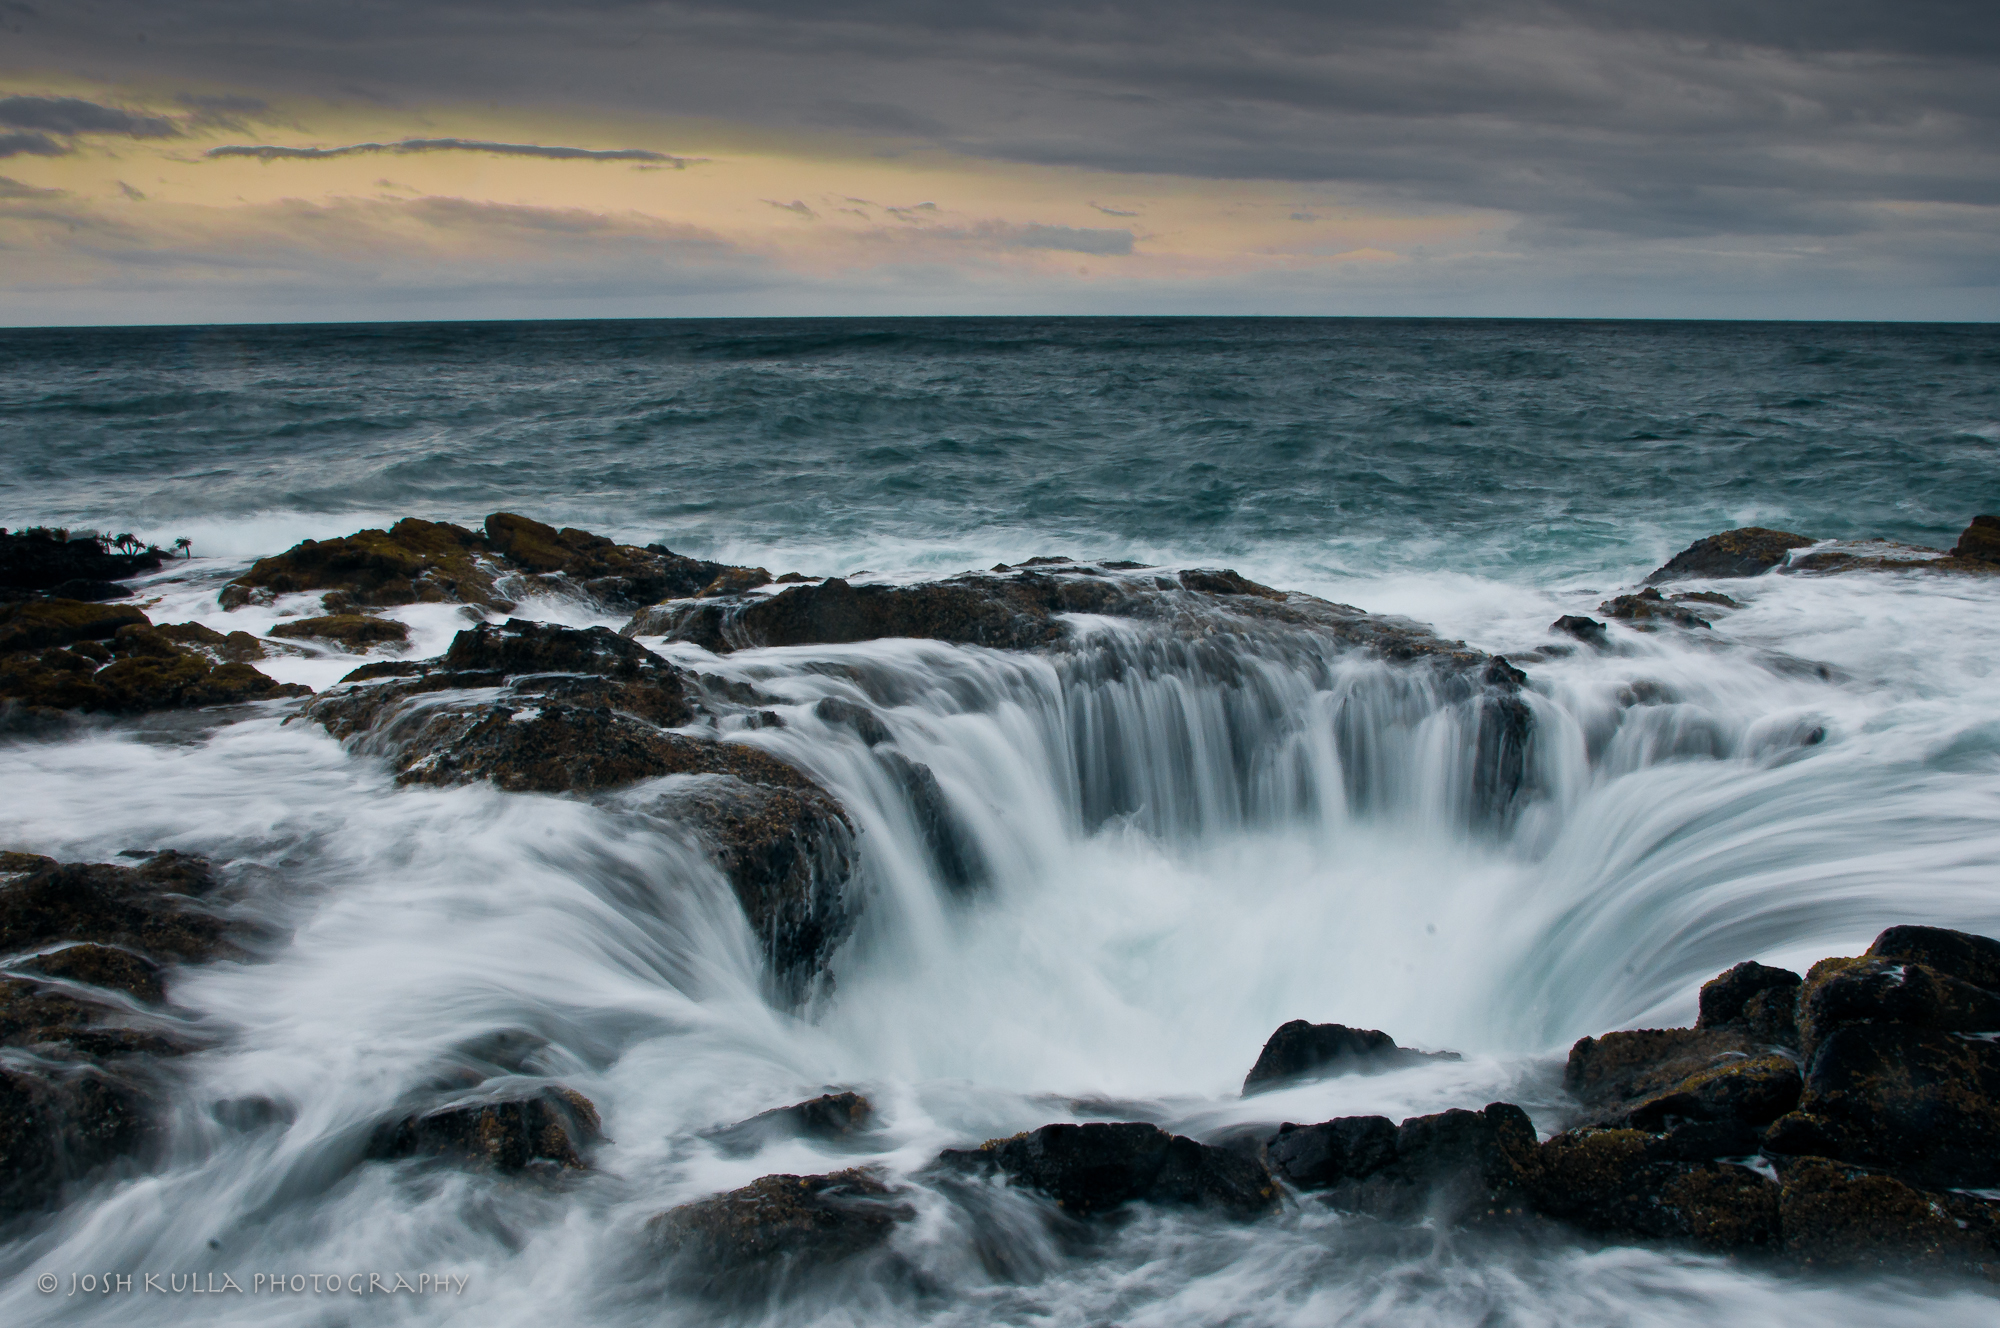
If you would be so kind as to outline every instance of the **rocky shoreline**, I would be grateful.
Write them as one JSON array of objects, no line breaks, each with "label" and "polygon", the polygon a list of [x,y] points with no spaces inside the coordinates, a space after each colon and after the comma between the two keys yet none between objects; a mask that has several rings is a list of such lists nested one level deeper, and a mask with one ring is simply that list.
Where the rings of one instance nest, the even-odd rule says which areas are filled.
[{"label": "rocky shoreline", "polygon": [[[8,729],[256,701],[298,700],[289,722],[314,723],[414,786],[488,782],[507,792],[592,796],[675,775],[655,808],[688,829],[731,886],[764,950],[774,1001],[797,1008],[828,987],[827,963],[858,919],[855,818],[809,773],[733,736],[782,721],[755,687],[667,661],[638,637],[731,652],[908,637],[1018,652],[1081,649],[1066,614],[1097,615],[1195,643],[1286,631],[1427,674],[1480,715],[1475,762],[1498,799],[1520,788],[1533,719],[1519,668],[1413,623],[1254,583],[1229,570],[1180,570],[1046,558],[916,585],[874,585],[718,564],[496,512],[478,530],[411,519],[262,559],[220,591],[225,609],[316,593],[322,611],[284,620],[265,635],[156,622],[117,599],[115,580],[159,569],[159,550],[114,555],[99,542],[0,534],[0,702]],[[858,1167],[818,1176],[780,1175],[661,1214],[650,1228],[657,1253],[707,1289],[877,1252],[918,1214],[909,1187],[924,1184],[963,1204],[998,1186],[1043,1196],[1052,1221],[1101,1221],[1132,1203],[1190,1207],[1249,1222],[1301,1202],[1394,1222],[1552,1224],[1605,1239],[1658,1241],[1806,1266],[1938,1270],[1992,1278],[2000,1267],[2000,941],[1929,927],[1891,927],[1861,957],[1825,959],[1803,975],[1745,962],[1704,986],[1694,1028],[1610,1032],[1572,1047],[1564,1079],[1574,1118],[1544,1139],[1519,1105],[1496,1103],[1411,1118],[1352,1117],[1193,1140],[1148,1122],[1063,1123],[942,1153],[911,1178]],[[136,866],[62,863],[21,853],[0,854],[0,1046],[16,1052],[0,1064],[0,1213],[39,1210],[96,1169],[145,1155],[157,1123],[167,1065],[197,1044],[171,1012],[171,965],[243,956],[247,941],[215,906],[219,876],[199,858],[135,852]],[[1654,589],[1677,579],[1889,571],[1984,575],[2000,572],[2000,519],[1979,516],[1952,550],[1846,548],[1755,527],[1703,539],[1599,611],[1634,628],[1704,631],[1728,595]],[[591,1102],[557,1084],[484,1095],[473,1085],[444,1085],[376,1130],[369,1157],[436,1158],[508,1171],[584,1171],[603,1127]],[[316,696],[254,668],[281,640],[362,652],[408,639],[379,609],[418,603],[461,604],[468,623],[436,659],[368,661]],[[1311,1077],[1372,1072],[1438,1058],[1371,1030],[1293,1021],[1275,1032],[1243,1084],[1246,1096]],[[821,701],[816,717],[851,729],[920,810],[941,881],[971,890],[982,875],[927,767],[896,750],[879,715],[862,703]],[[724,1131],[729,1138],[849,1137],[866,1130],[870,1104],[850,1092],[774,1110]],[[629,618],[618,632],[505,618],[528,595],[560,595]],[[1602,648],[1607,624],[1572,614],[1554,632]]]}]

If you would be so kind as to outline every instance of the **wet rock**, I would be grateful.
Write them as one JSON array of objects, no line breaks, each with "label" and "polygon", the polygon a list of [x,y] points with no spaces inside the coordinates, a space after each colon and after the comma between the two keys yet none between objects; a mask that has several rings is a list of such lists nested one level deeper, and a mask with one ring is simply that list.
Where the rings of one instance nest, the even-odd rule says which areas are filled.
[{"label": "wet rock", "polygon": [[9,1213],[42,1207],[58,1197],[65,1183],[82,1178],[96,1167],[138,1149],[148,1137],[146,1102],[138,1091],[88,1065],[49,1065],[30,1070],[0,1063],[0,1212]]},{"label": "wet rock", "polygon": [[1932,926],[1904,925],[1889,928],[1880,934],[1868,949],[1867,957],[1906,961],[1924,965],[1941,975],[1993,991],[2000,991],[2000,941],[1984,936]]},{"label": "wet rock", "polygon": [[1698,540],[1647,577],[1645,584],[1652,585],[1679,579],[1739,578],[1759,575],[1783,564],[1792,550],[1807,547],[1817,542],[1809,537],[1767,528],[1750,527],[1732,530]]},{"label": "wet rock", "polygon": [[641,547],[618,544],[608,538],[575,528],[556,529],[512,513],[496,513],[486,518],[485,531],[492,552],[513,565],[541,576],[557,576],[579,586],[608,607],[634,609],[668,598],[678,598],[707,593],[734,593],[768,583],[771,577],[764,569],[737,567],[677,555],[659,544]]},{"label": "wet rock", "polygon": [[505,1171],[520,1171],[539,1164],[565,1169],[587,1169],[584,1150],[601,1138],[601,1123],[595,1107],[585,1096],[557,1084],[523,1096],[449,1106],[421,1115],[407,1118],[380,1134],[371,1147],[371,1155],[379,1158],[442,1157]]},{"label": "wet rock", "polygon": [[915,815],[917,826],[930,857],[935,878],[951,890],[962,893],[976,889],[989,881],[989,869],[974,838],[961,826],[931,768],[891,750],[878,756],[902,789]]},{"label": "wet rock", "polygon": [[[1311,1176],[1312,1186],[1331,1207],[1402,1221],[1428,1215],[1447,1221],[1480,1223],[1524,1215],[1535,1173],[1536,1135],[1526,1114],[1512,1104],[1494,1103],[1477,1112],[1457,1109],[1408,1119],[1394,1129],[1392,1154],[1384,1151],[1379,1127],[1366,1118],[1349,1118],[1280,1134],[1266,1150],[1285,1154],[1286,1164]],[[1338,1140],[1350,1147],[1319,1153],[1317,1145]],[[1288,1141],[1306,1130],[1315,1132],[1296,1146]]]},{"label": "wet rock", "polygon": [[13,654],[63,646],[79,641],[109,641],[124,627],[149,624],[146,615],[135,608],[59,599],[46,599],[0,604],[0,654]]},{"label": "wet rock", "polygon": [[738,1155],[749,1154],[779,1139],[803,1137],[834,1143],[848,1142],[871,1128],[875,1113],[869,1100],[856,1092],[844,1091],[764,1112],[732,1125],[707,1132],[705,1136],[725,1152]]},{"label": "wet rock", "polygon": [[1747,1061],[1760,1054],[1762,1047],[1742,1030],[1733,1027],[1618,1031],[1580,1040],[1571,1048],[1565,1070],[1564,1089],[1593,1111],[1592,1120],[1614,1121],[1641,1103],[1673,1090],[1692,1076]]},{"label": "wet rock", "polygon": [[1780,1205],[1784,1252],[1808,1266],[1892,1270],[1942,1270],[1978,1273],[2000,1268],[2000,1225],[1992,1206],[1961,1196],[1924,1192],[1893,1177],[1819,1158],[1805,1158],[1785,1167]]},{"label": "wet rock", "polygon": [[159,625],[154,628],[158,635],[176,644],[193,650],[221,663],[240,663],[268,657],[269,653],[262,642],[248,632],[238,630],[224,634],[197,623]]},{"label": "wet rock", "polygon": [[1804,1085],[1797,1063],[1785,1055],[1769,1054],[1729,1061],[1694,1073],[1667,1089],[1642,1099],[1617,1113],[1620,1122],[1643,1130],[1662,1131],[1681,1121],[1708,1122],[1740,1122],[1749,1126],[1766,1126],[1798,1105]]},{"label": "wet rock", "polygon": [[1713,591],[1677,592],[1667,597],[1676,604],[1695,603],[1730,609],[1735,609],[1743,607],[1742,603],[1725,594]]},{"label": "wet rock", "polygon": [[674,730],[695,718],[685,680],[673,666],[632,641],[601,628],[580,629],[512,620],[462,631],[438,661],[366,664],[302,712],[338,737],[389,759],[401,783],[444,785],[486,780],[507,791],[592,793],[668,775],[702,776],[660,793],[656,804],[693,828],[730,881],[771,962],[778,986],[788,999],[801,999],[852,926],[858,905],[847,893],[853,867],[853,826],[835,800],[806,774],[753,746]]},{"label": "wet rock", "polygon": [[880,718],[868,707],[834,697],[825,697],[814,706],[815,717],[830,725],[849,726],[866,745],[874,747],[891,740],[891,734]]},{"label": "wet rock", "polygon": [[1649,589],[1630,595],[1620,595],[1599,605],[1599,611],[1610,617],[1629,622],[1646,630],[1663,623],[1686,628],[1708,628],[1712,625],[1705,619],[1663,596],[1656,590]]},{"label": "wet rock", "polygon": [[1585,616],[1565,615],[1556,620],[1551,626],[1552,631],[1573,637],[1591,646],[1602,647],[1608,645],[1607,630],[1605,624]]},{"label": "wet rock", "polygon": [[[100,538],[67,539],[65,532],[34,528],[10,533],[0,529],[0,590],[51,591],[78,583],[100,586],[161,568],[163,556],[160,550],[152,548],[128,554],[110,552]],[[96,594],[84,596],[66,595],[70,598],[105,598]],[[122,588],[114,588],[118,594],[130,593]]]},{"label": "wet rock", "polygon": [[1633,1129],[1588,1129],[1558,1135],[1539,1148],[1532,1185],[1534,1205],[1542,1214],[1599,1234],[1685,1241],[1716,1252],[1773,1250],[1780,1242],[1779,1186],[1746,1166],[1687,1159],[1668,1140]]},{"label": "wet rock", "polygon": [[1768,1042],[1790,1047],[1798,1046],[1795,1012],[1802,979],[1797,973],[1752,962],[1740,963],[1700,988],[1697,1028],[1735,1027]]},{"label": "wet rock", "polygon": [[766,1292],[783,1277],[858,1256],[885,1244],[898,1223],[912,1219],[915,1210],[895,1199],[895,1191],[874,1172],[857,1168],[819,1176],[768,1175],[740,1189],[675,1208],[653,1219],[648,1229],[657,1250],[676,1261],[679,1282],[701,1291],[722,1291],[748,1284]]},{"label": "wet rock", "polygon": [[1065,1211],[1079,1217],[1094,1216],[1134,1201],[1197,1206],[1245,1219],[1266,1213],[1277,1205],[1277,1190],[1263,1164],[1235,1152],[1203,1144],[1144,1123],[1051,1124],[1010,1138],[992,1140],[976,1149],[946,1150],[934,1164],[943,1170],[973,1175],[1003,1175],[1016,1184],[1048,1195]]},{"label": "wet rock", "polygon": [[114,582],[78,579],[71,579],[51,588],[48,593],[51,598],[85,602],[99,602],[132,597],[133,591],[128,587]]},{"label": "wet rock", "polygon": [[43,599],[0,607],[0,698],[37,715],[76,711],[125,715],[311,694],[303,685],[279,683],[240,660],[225,659],[239,633],[226,638],[190,623],[155,629],[137,609]]},{"label": "wet rock", "polygon": [[308,540],[283,553],[262,559],[222,589],[220,602],[229,609],[253,602],[256,591],[272,595],[313,591],[340,591],[354,605],[391,606],[425,602],[461,602],[486,605],[501,599],[493,584],[497,568],[486,559],[486,539],[457,525],[404,518],[388,530],[366,529],[347,536],[322,541]]},{"label": "wet rock", "polygon": [[1386,1033],[1334,1024],[1315,1025],[1303,1020],[1293,1020],[1281,1026],[1270,1036],[1243,1084],[1244,1095],[1276,1089],[1301,1080],[1350,1073],[1371,1073],[1426,1062],[1460,1059],[1455,1052],[1428,1053],[1400,1047]]},{"label": "wet rock", "polygon": [[1980,515],[1974,517],[1962,533],[1951,552],[1952,557],[1969,561],[2000,563],[2000,516]]},{"label": "wet rock", "polygon": [[1910,960],[1862,957],[1857,959],[1829,959],[1815,965],[1802,989],[1799,1005],[1802,1054],[1811,1059],[1822,1041],[1838,1029],[1855,1024],[1893,1023],[1943,1031],[1980,1032],[2000,1030],[2000,994]]},{"label": "wet rock", "polygon": [[143,1003],[157,1003],[165,999],[160,966],[149,958],[128,949],[85,941],[36,957],[18,966],[22,972],[72,981],[122,992]]},{"label": "wet rock", "polygon": [[1265,1146],[1266,1161],[1272,1173],[1300,1190],[1325,1189],[1343,1180],[1364,1178],[1392,1165],[1396,1157],[1396,1124],[1384,1116],[1344,1117],[1312,1125],[1283,1124]]},{"label": "wet rock", "polygon": [[269,635],[287,639],[313,639],[333,642],[357,653],[382,644],[407,642],[408,626],[397,620],[358,614],[336,614],[282,622],[270,629]]},{"label": "wet rock", "polygon": [[214,887],[208,863],[170,850],[153,856],[138,868],[103,864],[62,864],[48,858],[18,853],[0,853],[0,952],[12,952],[64,941],[85,941],[134,949],[154,956],[191,961],[233,956],[241,953],[227,937],[224,923],[195,902]]}]

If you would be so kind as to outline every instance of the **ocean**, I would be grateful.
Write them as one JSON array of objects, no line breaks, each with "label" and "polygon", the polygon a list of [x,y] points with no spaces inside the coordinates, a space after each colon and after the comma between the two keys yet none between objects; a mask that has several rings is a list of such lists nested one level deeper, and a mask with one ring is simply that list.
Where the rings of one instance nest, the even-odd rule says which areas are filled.
[{"label": "ocean", "polygon": [[[0,1314],[7,1322],[1179,1325],[1991,1323],[1991,1291],[1947,1279],[1821,1274],[1664,1246],[1380,1224],[1302,1202],[1254,1225],[1148,1208],[1080,1240],[1017,1224],[1002,1257],[919,1172],[936,1153],[1062,1119],[1146,1119],[1201,1138],[1249,1123],[1520,1103],[1547,1129],[1562,1116],[1562,1057],[1579,1036],[1691,1022],[1699,983],[1745,958],[1798,969],[1907,921],[2000,935],[2000,579],[1890,572],[1688,583],[1738,599],[1703,632],[1616,632],[1617,650],[1548,652],[1557,616],[1590,614],[1696,538],[1742,525],[1948,548],[1975,513],[2000,511],[2000,328],[1988,325],[1228,319],[878,319],[56,329],[0,331],[0,526],[68,526],[193,547],[138,587],[152,620],[265,632],[304,600],[223,611],[216,592],[258,556],[410,516],[472,524],[501,509],[730,564],[898,583],[1045,555],[1213,569],[1421,623],[1522,665],[1535,724],[1530,797],[1504,825],[1481,821],[1462,798],[1468,737],[1443,704],[1372,663],[1251,648],[1229,669],[1154,656],[1135,668],[903,639],[735,652],[650,641],[666,657],[782,696],[784,725],[737,735],[810,773],[854,815],[866,913],[834,960],[832,993],[798,1011],[773,1001],[745,917],[713,868],[640,798],[399,787],[382,761],[272,707],[7,739],[0,765],[0,847],[97,862],[138,847],[202,853],[253,885],[242,909],[276,939],[249,960],[184,969],[172,997],[204,1049],[177,1064],[165,1143],[0,1239]],[[873,1264],[796,1293],[716,1302],[663,1283],[644,1251],[654,1213],[774,1173],[816,1174],[866,1163],[915,1179],[894,1275]],[[452,1074],[493,1064],[495,1040],[521,1047],[510,1074],[561,1080],[596,1102],[609,1137],[590,1172],[558,1182],[360,1158],[369,1130]],[[1237,1095],[1269,1032],[1292,1018],[1368,1027],[1463,1060]],[[449,1273],[464,1289],[415,1295],[74,1295],[38,1291],[42,1272],[72,1273]],[[854,733],[812,718],[827,697],[877,706],[897,749],[928,765],[989,870],[970,896],[937,879],[910,808]],[[863,1146],[785,1139],[737,1157],[703,1132],[839,1087],[865,1092],[884,1122]],[[409,606],[410,658],[438,654],[467,622],[454,605]],[[272,676],[325,689],[358,662],[334,651],[264,661]],[[557,597],[524,601],[519,616],[617,628],[627,616]],[[1088,623],[1086,656],[1141,659],[1121,628]],[[1366,728],[1366,759],[1321,738],[1336,722]]]}]

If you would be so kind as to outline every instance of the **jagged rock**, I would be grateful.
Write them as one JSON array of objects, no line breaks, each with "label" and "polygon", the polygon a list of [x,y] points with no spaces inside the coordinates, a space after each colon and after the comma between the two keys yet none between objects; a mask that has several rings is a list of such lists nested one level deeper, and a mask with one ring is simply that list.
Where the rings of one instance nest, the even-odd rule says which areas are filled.
[{"label": "jagged rock", "polygon": [[556,1084],[522,1096],[448,1106],[405,1119],[379,1134],[370,1153],[379,1158],[444,1157],[506,1171],[521,1171],[538,1162],[564,1169],[586,1169],[584,1149],[601,1138],[601,1123],[595,1105],[575,1091]]},{"label": "jagged rock", "polygon": [[1004,1175],[1012,1182],[1048,1195],[1065,1211],[1084,1218],[1136,1201],[1212,1208],[1240,1218],[1259,1216],[1277,1206],[1277,1190],[1264,1166],[1252,1159],[1141,1123],[1050,1124],[1009,1138],[991,1140],[977,1149],[945,1150],[934,1164],[943,1170],[975,1175]]},{"label": "jagged rock", "polygon": [[150,624],[145,614],[135,608],[59,599],[47,599],[0,604],[0,654],[13,654],[69,645],[78,641],[109,641],[125,626]]},{"label": "jagged rock", "polygon": [[1871,958],[1907,961],[1925,965],[1939,974],[1992,991],[2000,991],[2000,941],[1984,936],[1932,926],[1905,925],[1888,928],[1877,937],[1867,953]]},{"label": "jagged rock", "polygon": [[1293,1020],[1279,1027],[1267,1041],[1243,1084],[1244,1095],[1275,1089],[1300,1080],[1349,1073],[1367,1073],[1440,1060],[1459,1060],[1457,1052],[1428,1053],[1401,1047],[1386,1033],[1334,1024],[1312,1024],[1304,1020]]},{"label": "jagged rock", "polygon": [[989,868],[975,840],[959,823],[931,768],[891,750],[877,754],[905,794],[917,820],[917,826],[930,856],[936,879],[953,891],[963,893],[976,889],[989,880]]},{"label": "jagged rock", "polygon": [[721,1291],[749,1282],[766,1292],[782,1277],[857,1256],[885,1244],[897,1224],[915,1217],[911,1206],[894,1200],[895,1191],[873,1172],[856,1168],[819,1176],[768,1175],[741,1189],[675,1208],[652,1219],[648,1228],[658,1251],[675,1259],[680,1283],[702,1291]]},{"label": "jagged rock", "polygon": [[1575,615],[1563,615],[1550,626],[1552,631],[1571,636],[1589,645],[1602,647],[1608,644],[1607,630],[1605,624],[1585,616]]},{"label": "jagged rock", "polygon": [[1780,1239],[1779,1186],[1749,1168],[1706,1160],[1689,1160],[1673,1140],[1630,1129],[1588,1129],[1568,1132],[1544,1143],[1538,1151],[1532,1188],[1535,1208],[1546,1215],[1599,1234],[1685,1240],[1709,1250],[1732,1252],[1776,1248]]},{"label": "jagged rock", "polygon": [[731,584],[757,580],[747,570],[683,557],[657,545],[639,549],[573,528],[558,530],[513,513],[495,513],[487,518],[483,532],[406,517],[386,531],[371,529],[327,541],[306,541],[281,554],[261,560],[222,590],[221,601],[227,609],[286,593],[327,590],[331,612],[423,602],[459,602],[507,612],[521,593],[576,590],[614,608],[632,609],[670,595],[693,595],[726,574],[744,574]]},{"label": "jagged rock", "polygon": [[1974,517],[1962,533],[1951,552],[1952,558],[1989,563],[2000,563],[2000,516],[1980,515]]},{"label": "jagged rock", "polygon": [[1796,1016],[1801,977],[1789,971],[1746,961],[1701,987],[1697,1028],[1735,1028],[1769,1044],[1796,1048],[1799,1044]]},{"label": "jagged rock", "polygon": [[1761,1046],[1740,1029],[1718,1028],[1631,1030],[1608,1033],[1598,1038],[1581,1038],[1571,1049],[1565,1070],[1564,1089],[1595,1111],[1594,1119],[1611,1120],[1652,1097],[1669,1092],[1691,1076],[1746,1061],[1761,1053]]},{"label": "jagged rock", "polygon": [[194,624],[155,628],[135,608],[43,600],[0,606],[0,698],[39,714],[72,711],[132,714],[164,709],[190,708],[310,694],[309,687],[279,683],[240,660],[225,660],[238,633],[226,638]]},{"label": "jagged rock", "polygon": [[783,1138],[806,1137],[828,1142],[845,1142],[871,1128],[875,1111],[866,1097],[849,1090],[763,1112],[732,1125],[705,1132],[705,1136],[725,1152],[738,1155],[752,1153],[769,1143]]},{"label": "jagged rock", "polygon": [[273,595],[311,591],[341,591],[355,605],[391,606],[423,602],[463,602],[490,606],[501,598],[494,587],[495,568],[482,564],[486,542],[483,537],[456,525],[405,518],[387,530],[365,529],[348,536],[323,541],[307,540],[283,553],[262,559],[222,589],[221,602],[228,609],[252,602],[257,591]]},{"label": "jagged rock", "polygon": [[1783,564],[1791,550],[1810,546],[1817,542],[1809,537],[1767,528],[1750,527],[1732,530],[1698,540],[1647,577],[1644,584],[1653,585],[1676,579],[1737,578],[1756,576]]},{"label": "jagged rock", "polygon": [[1344,1117],[1305,1127],[1286,1122],[1265,1145],[1265,1158],[1272,1173],[1300,1190],[1325,1189],[1343,1180],[1364,1178],[1392,1164],[1396,1156],[1396,1124],[1384,1116]]},{"label": "jagged rock", "polygon": [[400,621],[360,614],[336,614],[282,622],[270,629],[269,636],[289,639],[315,639],[335,642],[357,653],[379,644],[405,642],[408,638],[408,627]]},{"label": "jagged rock", "polygon": [[1803,1158],[1785,1167],[1779,1204],[1785,1253],[1811,1267],[1984,1272],[2000,1269],[2000,1206],[1963,1196],[1922,1191],[1894,1178],[1820,1158]]},{"label": "jagged rock", "polygon": [[[0,529],[0,590],[48,591],[80,584],[100,587],[162,566],[162,552],[152,548],[133,554],[113,554],[106,549],[103,541],[95,538],[66,539],[63,533],[38,528],[10,533]],[[121,587],[111,587],[118,594],[130,593]],[[67,598],[100,598],[94,595]]]},{"label": "jagged rock", "polygon": [[1333,1207],[1389,1218],[1406,1219],[1428,1214],[1447,1220],[1481,1222],[1524,1214],[1535,1173],[1536,1135],[1527,1115],[1514,1105],[1494,1102],[1479,1112],[1455,1109],[1405,1120],[1392,1128],[1384,1118],[1348,1118],[1281,1131],[1267,1146],[1267,1153],[1299,1187],[1316,1191]]},{"label": "jagged rock", "polygon": [[2000,1030],[2000,994],[1937,971],[1927,965],[1907,960],[1863,956],[1857,959],[1828,959],[1813,966],[1799,1000],[1801,1053],[1810,1060],[1825,1039],[1842,1027],[1857,1024],[1893,1023],[1950,1032],[1980,1032]]},{"label": "jagged rock", "polygon": [[157,1003],[164,999],[160,965],[129,949],[85,941],[36,957],[18,966],[21,972],[62,979],[120,991],[143,1003]]},{"label": "jagged rock", "polygon": [[130,948],[166,958],[196,961],[241,954],[227,938],[223,922],[194,903],[214,886],[207,862],[170,850],[154,855],[137,868],[104,864],[63,864],[48,858],[14,852],[0,853],[0,953],[65,941],[87,941]]},{"label": "jagged rock", "polygon": [[197,623],[157,625],[154,630],[163,638],[207,656],[219,663],[242,663],[250,660],[267,658],[269,653],[262,642],[248,632],[238,630],[224,634]]},{"label": "jagged rock", "polygon": [[365,664],[302,712],[337,737],[389,758],[401,783],[445,785],[488,779],[508,791],[589,793],[667,775],[706,776],[663,792],[658,799],[698,832],[732,885],[766,951],[781,990],[792,999],[804,993],[853,924],[856,905],[847,895],[854,828],[836,801],[809,776],[756,747],[673,730],[694,718],[682,674],[658,656],[604,628],[578,629],[511,619],[462,631],[438,661]]},{"label": "jagged rock", "polygon": [[1601,604],[1598,610],[1610,617],[1631,622],[1647,631],[1660,622],[1687,628],[1708,628],[1712,625],[1705,619],[1663,596],[1656,590],[1648,589],[1635,594],[1618,596]]}]

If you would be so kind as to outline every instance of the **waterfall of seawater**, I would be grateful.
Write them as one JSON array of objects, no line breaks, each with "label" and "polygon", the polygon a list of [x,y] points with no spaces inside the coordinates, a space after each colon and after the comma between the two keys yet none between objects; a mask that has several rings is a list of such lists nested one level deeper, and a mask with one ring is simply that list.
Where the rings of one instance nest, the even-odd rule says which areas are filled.
[{"label": "waterfall of seawater", "polygon": [[[1881,925],[1919,920],[2000,933],[2000,734],[1991,589],[1765,579],[1713,640],[1619,632],[1620,649],[1531,662],[1529,742],[1510,756],[1492,696],[1433,666],[1386,664],[1301,635],[1174,637],[1128,623],[1078,619],[1068,650],[1022,655],[904,640],[711,655],[648,641],[675,660],[758,688],[785,722],[731,733],[807,770],[837,796],[857,826],[860,926],[834,957],[833,985],[797,1012],[773,1006],[754,937],[724,879],[658,809],[658,784],[588,799],[395,786],[385,766],[276,711],[222,725],[115,727],[10,747],[0,784],[21,847],[76,860],[175,846],[225,862],[270,941],[253,960],[181,970],[172,996],[205,1049],[169,1067],[174,1115],[160,1156],[110,1175],[5,1250],[5,1321],[351,1323],[376,1321],[1183,1324],[1984,1322],[1992,1303],[1972,1291],[1808,1279],[1682,1252],[1399,1229],[1301,1205],[1249,1227],[1171,1211],[1136,1212],[1080,1250],[1042,1233],[1019,1195],[996,1195],[982,1226],[920,1183],[894,1266],[864,1263],[802,1295],[716,1306],[662,1286],[644,1253],[643,1222],[666,1207],[777,1172],[817,1173],[867,1160],[907,1176],[939,1151],[1059,1119],[1146,1119],[1198,1136],[1246,1122],[1412,1114],[1506,1098],[1554,1120],[1561,1052],[1575,1036],[1691,1016],[1697,983],[1742,958],[1792,965],[1859,949]],[[514,1075],[567,1082],[599,1104],[610,1138],[591,1173],[551,1181],[362,1159],[370,1131],[427,1092]],[[1270,1030],[1293,1017],[1367,1026],[1464,1060],[1322,1081],[1244,1100],[1235,1091]],[[76,1297],[34,1289],[40,1269],[200,1274],[422,1272],[465,1277],[464,1290],[393,1298],[310,1293]],[[796,1139],[731,1157],[700,1133],[834,1086],[866,1092],[885,1124],[858,1152]],[[1519,657],[1561,605],[1500,595],[1452,629]],[[435,653],[450,617],[416,609],[417,647]],[[318,686],[347,664],[296,664]]]}]

